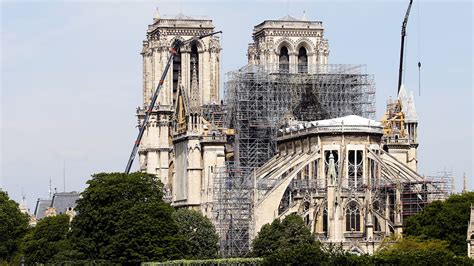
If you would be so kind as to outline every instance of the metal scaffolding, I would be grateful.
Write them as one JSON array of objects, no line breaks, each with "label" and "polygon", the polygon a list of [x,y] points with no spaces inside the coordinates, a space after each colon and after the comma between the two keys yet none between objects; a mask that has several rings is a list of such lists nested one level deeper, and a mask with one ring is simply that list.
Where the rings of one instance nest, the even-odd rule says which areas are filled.
[{"label": "metal scaffolding", "polygon": [[[216,228],[220,237],[220,253],[222,257],[243,256],[249,251],[253,226],[253,203],[270,191],[286,173],[295,170],[291,167],[284,173],[273,176],[270,170],[290,163],[291,156],[273,157],[277,151],[277,133],[279,128],[297,125],[303,121],[310,121],[334,118],[349,115],[357,115],[371,119],[375,117],[375,90],[372,76],[365,73],[363,66],[340,65],[322,65],[315,69],[307,69],[307,73],[280,72],[277,66],[249,65],[227,74],[228,80],[225,84],[225,107],[222,111],[209,107],[206,113],[209,121],[221,121],[218,126],[228,130],[226,150],[226,166],[218,170],[214,178],[214,215]],[[390,233],[395,233],[405,218],[422,210],[426,204],[437,199],[445,198],[450,188],[447,180],[436,178],[423,178],[404,165],[397,163],[396,159],[384,150],[369,151],[373,157],[369,162],[369,182],[365,184],[344,183],[340,185],[343,192],[366,193],[370,190],[371,200],[370,207],[373,211],[374,220],[379,221],[377,233],[381,233],[381,223]],[[325,179],[311,173],[310,169],[317,169],[317,165],[305,166],[290,183],[284,194],[278,210],[280,215],[291,209],[296,201],[306,196],[323,196],[327,193]],[[346,171],[353,175],[357,174],[354,162],[349,162]],[[260,176],[265,172],[272,177],[256,180],[254,176]],[[378,235],[375,239],[381,239],[383,235]],[[340,164],[341,172],[345,164]]]},{"label": "metal scaffolding", "polygon": [[453,171],[444,170],[443,171],[439,171],[432,175],[430,175],[426,176],[426,180],[432,183],[433,185],[433,190],[435,190],[439,193],[433,193],[429,196],[431,201],[438,200],[444,200],[454,193],[454,176],[452,172]]},{"label": "metal scaffolding", "polygon": [[201,109],[204,120],[205,119],[214,127],[217,129],[224,129],[226,128],[225,121],[226,113],[225,106],[222,104],[211,103],[202,106]]},{"label": "metal scaffolding", "polygon": [[250,169],[241,168],[233,163],[227,163],[225,167],[217,169],[214,180],[214,204],[213,209],[216,229],[219,236],[219,249],[221,257],[233,257],[246,255],[250,248],[250,238],[252,227],[252,213],[253,191],[253,183],[251,178],[248,178],[250,173]]},{"label": "metal scaffolding", "polygon": [[281,127],[287,125],[293,121],[310,121],[333,118],[349,115],[357,115],[368,118],[373,119],[375,114],[375,88],[373,80],[373,76],[365,73],[365,67],[361,65],[319,65],[315,68],[310,68],[304,73],[297,73],[279,72],[277,66],[248,65],[238,70],[227,74],[228,80],[225,84],[225,91],[227,110],[227,123],[229,127],[235,129],[234,159],[243,167],[255,168],[260,166],[272,157],[276,151],[276,131]]},{"label": "metal scaffolding", "polygon": [[[215,174],[214,185],[214,215],[216,227],[220,237],[220,252],[222,257],[241,256],[249,251],[252,226],[251,210],[255,185],[250,173],[273,157],[277,150],[276,143],[277,130],[296,121],[309,121],[339,117],[353,114],[373,119],[375,114],[375,90],[372,76],[365,73],[364,67],[359,65],[319,65],[314,68],[305,68],[303,73],[291,73],[280,71],[277,65],[249,65],[227,74],[228,80],[225,85],[225,124],[221,126],[232,130],[231,143],[226,147],[228,162],[225,168],[221,169]],[[215,113],[214,108],[208,107],[204,113]],[[293,66],[289,69],[301,69]]]}]

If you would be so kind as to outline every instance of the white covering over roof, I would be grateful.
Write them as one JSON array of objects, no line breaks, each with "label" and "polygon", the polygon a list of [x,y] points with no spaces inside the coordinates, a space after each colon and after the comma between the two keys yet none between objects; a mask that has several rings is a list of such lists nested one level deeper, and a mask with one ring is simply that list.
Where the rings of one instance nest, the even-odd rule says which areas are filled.
[{"label": "white covering over roof", "polygon": [[402,110],[403,114],[404,112],[406,122],[417,122],[417,115],[414,100],[413,92],[411,92],[409,96],[404,85],[402,84],[399,91],[398,98],[401,104]]},{"label": "white covering over roof", "polygon": [[417,117],[416,106],[415,108],[414,97],[413,92],[411,92],[408,101],[406,113],[405,114],[407,123],[408,122],[416,122],[418,121]]},{"label": "white covering over roof", "polygon": [[324,120],[315,121],[311,122],[312,124],[322,126],[341,125],[364,126],[381,126],[380,122],[355,115],[351,115],[347,116]]},{"label": "white covering over roof", "polygon": [[342,126],[346,127],[355,126],[362,127],[360,126],[373,127],[377,127],[382,128],[382,124],[380,122],[355,115],[346,116],[337,118],[307,122],[299,122],[298,124],[292,125],[284,129],[280,129],[280,132],[288,132],[286,133],[302,130],[306,128],[320,127],[337,126]]}]

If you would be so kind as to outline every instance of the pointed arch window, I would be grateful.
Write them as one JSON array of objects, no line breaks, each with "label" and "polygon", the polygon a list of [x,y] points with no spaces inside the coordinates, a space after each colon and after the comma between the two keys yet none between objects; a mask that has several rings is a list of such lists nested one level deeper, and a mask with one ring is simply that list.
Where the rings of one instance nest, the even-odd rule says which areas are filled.
[{"label": "pointed arch window", "polygon": [[279,61],[279,69],[280,73],[288,73],[289,71],[289,54],[288,49],[286,46],[282,46],[280,50]]},{"label": "pointed arch window", "polygon": [[348,182],[349,188],[358,188],[362,187],[363,183],[363,151],[361,150],[349,150],[348,167]]},{"label": "pointed arch window", "polygon": [[306,47],[301,47],[298,52],[298,73],[308,73],[308,59],[307,52],[305,48]]},{"label": "pointed arch window", "polygon": [[328,233],[328,215],[327,206],[325,206],[323,212],[322,218],[323,226],[323,231],[327,237]]},{"label": "pointed arch window", "polygon": [[359,231],[360,231],[360,210],[359,206],[355,201],[351,201],[351,202],[347,204],[345,213],[346,225],[346,231],[350,232]]},{"label": "pointed arch window", "polygon": [[191,46],[190,63],[190,77],[194,76],[193,75],[193,71],[195,70],[196,71],[197,81],[199,81],[199,54],[198,50],[197,45],[194,41]]},{"label": "pointed arch window", "polygon": [[173,92],[173,104],[175,107],[177,99],[178,95],[177,95],[180,77],[179,77],[181,73],[181,59],[182,61],[180,49],[179,48],[176,54],[173,59],[173,84],[172,88]]},{"label": "pointed arch window", "polygon": [[381,230],[381,228],[379,220],[377,217],[377,215],[383,215],[383,212],[381,208],[380,204],[381,203],[377,200],[373,202],[373,219],[374,231],[376,232],[380,232]]}]

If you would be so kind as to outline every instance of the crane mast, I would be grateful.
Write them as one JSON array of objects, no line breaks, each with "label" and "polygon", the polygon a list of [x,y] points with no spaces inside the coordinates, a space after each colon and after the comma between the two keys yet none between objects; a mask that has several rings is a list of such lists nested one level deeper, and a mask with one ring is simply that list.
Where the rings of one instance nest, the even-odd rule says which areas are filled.
[{"label": "crane mast", "polygon": [[159,94],[171,64],[179,49],[182,46],[190,43],[196,39],[200,39],[214,35],[223,32],[219,31],[195,37],[183,42],[178,39],[175,40],[171,48],[167,63],[161,77],[156,89],[154,93],[150,104],[145,114],[143,122],[140,126],[138,135],[135,142],[124,172],[125,174],[129,174],[132,165],[137,152],[147,124],[154,107]]},{"label": "crane mast", "polygon": [[397,94],[400,90],[400,88],[402,84],[403,66],[404,47],[405,43],[406,32],[406,28],[410,12],[413,1],[414,0],[410,0],[409,5],[406,12],[404,20],[402,25],[401,36],[401,40],[400,59],[399,72],[398,85],[398,89]]}]

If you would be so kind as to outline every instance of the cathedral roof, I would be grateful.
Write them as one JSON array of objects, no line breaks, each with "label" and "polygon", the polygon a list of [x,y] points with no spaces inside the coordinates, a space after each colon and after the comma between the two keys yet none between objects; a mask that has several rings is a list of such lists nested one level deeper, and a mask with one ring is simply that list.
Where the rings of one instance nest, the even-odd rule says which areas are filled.
[{"label": "cathedral roof", "polygon": [[301,21],[301,20],[289,15],[287,15],[283,17],[277,20],[281,21]]},{"label": "cathedral roof", "polygon": [[321,21],[308,20],[308,19],[305,13],[302,18],[297,18],[290,15],[287,15],[278,19],[266,20],[262,22],[254,27],[254,31],[253,35],[255,40],[255,35],[261,34],[262,31],[268,29],[277,29],[281,30],[281,28],[291,28],[303,30],[310,30],[308,31],[317,30],[323,30],[323,26]]},{"label": "cathedral roof", "polygon": [[299,131],[309,132],[308,129],[313,130],[313,129],[319,132],[359,132],[378,133],[382,133],[382,126],[381,122],[380,122],[355,115],[351,115],[342,117],[330,119],[306,122],[298,121],[292,125],[284,129],[280,129],[279,131],[284,134]]},{"label": "cathedral roof", "polygon": [[181,13],[179,13],[174,17],[173,18],[173,19],[182,20],[194,20],[194,18],[190,16],[184,15],[186,14],[179,12]]},{"label": "cathedral roof", "polygon": [[38,220],[43,218],[45,216],[45,212],[47,209],[47,208],[51,206],[51,201],[53,200],[49,198],[47,199],[38,199],[36,205],[34,214]]},{"label": "cathedral roof", "polygon": [[380,122],[355,115],[350,115],[348,116],[347,116],[336,118],[311,122],[321,126],[337,125],[341,125],[364,126],[381,126]]},{"label": "cathedral roof", "polygon": [[80,195],[78,192],[62,192],[58,193],[55,193],[52,200],[51,205],[51,207],[55,208],[57,212],[57,213],[62,214],[67,212],[68,208],[75,208],[76,206],[76,201],[79,199]]}]

